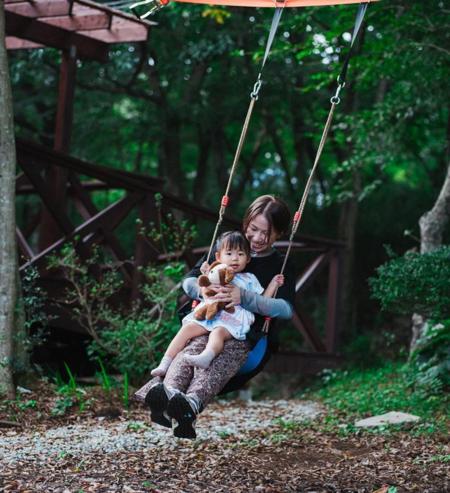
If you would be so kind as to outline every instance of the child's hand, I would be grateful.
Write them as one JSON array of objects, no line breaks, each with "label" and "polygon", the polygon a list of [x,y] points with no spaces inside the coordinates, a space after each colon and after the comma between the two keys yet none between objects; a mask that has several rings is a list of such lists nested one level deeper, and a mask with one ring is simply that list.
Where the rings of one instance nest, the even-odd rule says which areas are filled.
[{"label": "child's hand", "polygon": [[285,279],[283,274],[279,274],[275,276],[274,275],[273,282],[276,284],[280,287],[284,285]]},{"label": "child's hand", "polygon": [[209,265],[207,261],[203,262],[200,268],[201,273],[203,274],[207,274],[209,270],[210,266]]}]

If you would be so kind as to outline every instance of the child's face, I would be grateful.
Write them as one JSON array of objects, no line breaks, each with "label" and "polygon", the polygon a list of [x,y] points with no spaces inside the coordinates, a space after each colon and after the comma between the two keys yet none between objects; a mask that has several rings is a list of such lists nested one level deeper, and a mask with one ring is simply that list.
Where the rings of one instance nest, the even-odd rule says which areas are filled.
[{"label": "child's face", "polygon": [[221,250],[216,255],[216,259],[221,262],[232,268],[235,272],[239,272],[243,271],[250,260],[245,251],[237,249],[233,249],[226,247]]}]

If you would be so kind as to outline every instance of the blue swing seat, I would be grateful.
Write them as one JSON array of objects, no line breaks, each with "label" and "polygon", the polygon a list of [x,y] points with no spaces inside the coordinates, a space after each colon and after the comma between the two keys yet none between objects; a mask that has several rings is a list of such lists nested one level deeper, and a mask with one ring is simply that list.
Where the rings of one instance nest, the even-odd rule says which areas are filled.
[{"label": "blue swing seat", "polygon": [[253,349],[249,353],[246,361],[243,365],[239,370],[236,375],[243,375],[251,372],[256,369],[263,359],[267,349],[268,340],[266,335],[259,340]]}]

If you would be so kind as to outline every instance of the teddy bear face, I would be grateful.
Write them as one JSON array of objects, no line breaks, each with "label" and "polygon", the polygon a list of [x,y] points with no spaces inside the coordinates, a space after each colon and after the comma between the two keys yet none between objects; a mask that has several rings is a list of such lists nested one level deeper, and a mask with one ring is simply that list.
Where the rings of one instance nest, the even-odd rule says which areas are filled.
[{"label": "teddy bear face", "polygon": [[225,274],[228,267],[226,264],[220,263],[212,266],[207,275],[209,280],[212,284],[219,284],[224,285],[225,283]]},{"label": "teddy bear face", "polygon": [[211,265],[210,269],[206,275],[202,275],[198,278],[198,282],[199,286],[204,287],[210,286],[212,284],[220,285],[224,286],[232,281],[234,277],[234,273],[233,269],[224,264],[217,261],[212,264]]}]

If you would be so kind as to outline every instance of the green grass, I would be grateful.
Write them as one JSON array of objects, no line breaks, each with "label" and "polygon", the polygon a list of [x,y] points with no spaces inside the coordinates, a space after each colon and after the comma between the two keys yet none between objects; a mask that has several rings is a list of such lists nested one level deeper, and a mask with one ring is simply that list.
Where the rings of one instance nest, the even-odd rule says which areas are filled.
[{"label": "green grass", "polygon": [[[448,394],[418,391],[414,388],[412,375],[410,367],[403,362],[387,362],[380,367],[367,369],[351,369],[336,371],[328,370],[324,371],[321,377],[311,388],[296,397],[323,401],[328,410],[328,415],[323,421],[333,427],[340,423],[348,424],[348,428],[340,428],[341,431],[354,431],[353,423],[357,419],[393,411],[399,411],[413,414],[421,417],[421,421],[410,427],[414,432],[425,433],[432,433],[438,431],[445,432],[449,416],[449,401]],[[386,431],[378,429],[372,431]]]}]

